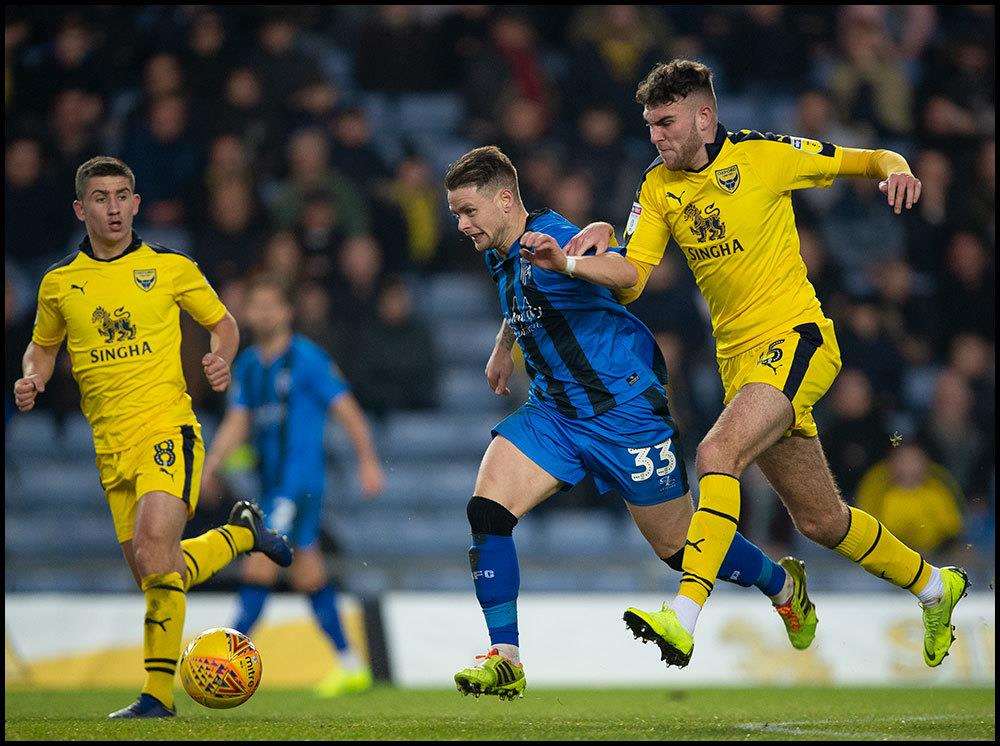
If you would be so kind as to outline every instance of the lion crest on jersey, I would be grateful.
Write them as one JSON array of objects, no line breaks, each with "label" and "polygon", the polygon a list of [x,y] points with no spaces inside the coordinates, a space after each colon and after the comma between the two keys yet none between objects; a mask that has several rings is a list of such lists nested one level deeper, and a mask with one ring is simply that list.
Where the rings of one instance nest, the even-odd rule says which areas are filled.
[{"label": "lion crest on jersey", "polygon": [[734,194],[738,188],[740,183],[740,174],[738,165],[734,165],[727,168],[714,171],[717,184],[725,191],[730,194]]},{"label": "lion crest on jersey", "polygon": [[693,201],[685,207],[682,213],[685,219],[693,223],[690,230],[700,243],[708,241],[717,241],[725,238],[726,227],[720,216],[720,211],[713,203],[704,208],[703,213]]},{"label": "lion crest on jersey", "polygon": [[112,314],[99,305],[92,314],[92,323],[97,325],[99,331],[107,344],[134,339],[137,332],[136,326],[130,322],[131,314],[122,307],[117,308]]}]

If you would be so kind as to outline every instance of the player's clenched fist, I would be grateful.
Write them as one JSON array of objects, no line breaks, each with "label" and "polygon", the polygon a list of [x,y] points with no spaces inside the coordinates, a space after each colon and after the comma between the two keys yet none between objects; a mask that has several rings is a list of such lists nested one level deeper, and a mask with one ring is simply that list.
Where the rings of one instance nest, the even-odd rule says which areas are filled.
[{"label": "player's clenched fist", "polygon": [[30,375],[17,380],[14,385],[14,392],[15,402],[18,409],[23,412],[29,411],[33,408],[37,394],[45,391],[44,383],[38,380],[35,375]]},{"label": "player's clenched fist", "polygon": [[904,206],[909,209],[919,200],[921,189],[921,181],[911,174],[903,172],[889,174],[886,180],[880,182],[878,188],[887,198],[888,205],[894,209],[895,214],[900,214]]},{"label": "player's clenched fist", "polygon": [[537,232],[526,232],[520,239],[522,258],[542,269],[564,272],[567,265],[566,256],[556,240],[550,235]]},{"label": "player's clenched fist", "polygon": [[207,379],[211,387],[214,391],[221,392],[226,390],[231,380],[231,372],[229,363],[222,357],[213,353],[207,353],[202,360],[203,368]]}]

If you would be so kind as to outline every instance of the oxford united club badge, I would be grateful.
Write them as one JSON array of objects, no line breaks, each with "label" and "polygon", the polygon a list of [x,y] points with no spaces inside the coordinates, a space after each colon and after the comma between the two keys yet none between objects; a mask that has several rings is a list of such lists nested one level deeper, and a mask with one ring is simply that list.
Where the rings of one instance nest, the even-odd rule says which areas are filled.
[{"label": "oxford united club badge", "polygon": [[740,183],[740,175],[738,165],[734,165],[727,168],[715,171],[715,175],[717,183],[724,191],[731,194],[735,193]]},{"label": "oxford united club badge", "polygon": [[139,288],[145,291],[149,291],[155,284],[157,277],[156,269],[137,269],[133,271],[134,279]]}]

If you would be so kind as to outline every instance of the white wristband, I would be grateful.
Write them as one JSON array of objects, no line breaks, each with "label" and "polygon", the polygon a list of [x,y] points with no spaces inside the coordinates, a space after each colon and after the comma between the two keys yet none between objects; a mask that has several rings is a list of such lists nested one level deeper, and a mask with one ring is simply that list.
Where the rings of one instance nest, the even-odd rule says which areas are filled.
[{"label": "white wristband", "polygon": [[573,278],[576,266],[576,257],[571,256],[566,258],[566,266],[563,273]]}]

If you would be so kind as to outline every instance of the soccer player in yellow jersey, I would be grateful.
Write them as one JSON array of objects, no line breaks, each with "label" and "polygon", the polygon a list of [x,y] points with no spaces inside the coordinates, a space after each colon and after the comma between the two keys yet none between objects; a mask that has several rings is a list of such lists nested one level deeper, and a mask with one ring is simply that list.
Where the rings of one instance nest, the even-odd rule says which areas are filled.
[{"label": "soccer player in yellow jersey", "polygon": [[[624,620],[660,645],[669,664],[686,665],[692,653],[695,624],[735,532],[740,513],[740,475],[755,461],[784,503],[802,534],[861,565],[865,570],[916,595],[923,606],[925,663],[939,666],[954,639],[951,613],[969,585],[963,569],[934,567],[890,533],[872,515],[843,503],[825,459],[812,414],[813,405],[826,393],[842,365],[832,322],[825,317],[800,256],[790,191],[830,185],[837,177],[875,178],[896,215],[918,202],[921,186],[904,159],[892,151],[851,149],[802,138],[745,130],[730,133],[718,121],[711,69],[694,61],[676,60],[657,65],[639,86],[636,96],[659,156],[645,172],[625,230],[626,255],[639,272],[640,282],[617,297],[625,304],[638,297],[652,268],[659,263],[670,237],[678,243],[710,308],[726,407],[696,451],[701,500],[689,527],[678,596],[658,613],[629,608]],[[591,223],[565,247],[569,255],[606,251],[615,229],[608,223]],[[779,604],[779,613],[795,620],[805,615],[797,598]]]},{"label": "soccer player in yellow jersey", "polygon": [[201,361],[212,389],[223,392],[231,382],[230,364],[238,348],[238,326],[190,256],[142,241],[131,229],[140,203],[131,169],[117,158],[97,157],[81,165],[76,174],[75,214],[86,225],[87,237],[76,251],[47,270],[41,280],[32,340],[23,357],[23,377],[14,383],[15,403],[21,412],[30,410],[52,375],[57,353],[65,337],[81,399],[81,407],[92,428],[98,469],[124,556],[146,599],[143,640],[145,679],[139,699],[109,717],[121,718],[174,716],[173,681],[180,650],[188,589],[212,576],[241,553],[260,550],[283,567],[292,563],[292,550],[284,538],[266,530],[258,507],[249,502],[237,503],[228,523],[195,538],[181,541],[184,526],[197,507],[204,452],[201,428],[193,412],[181,368],[179,312],[182,308],[211,333],[211,349]]}]

